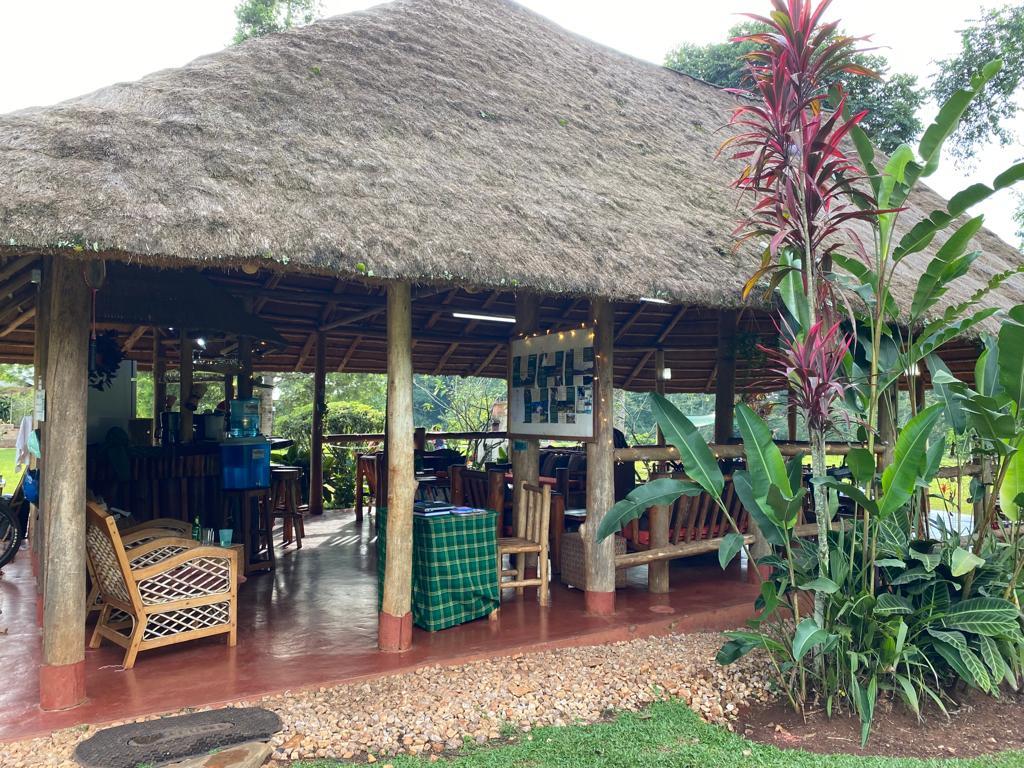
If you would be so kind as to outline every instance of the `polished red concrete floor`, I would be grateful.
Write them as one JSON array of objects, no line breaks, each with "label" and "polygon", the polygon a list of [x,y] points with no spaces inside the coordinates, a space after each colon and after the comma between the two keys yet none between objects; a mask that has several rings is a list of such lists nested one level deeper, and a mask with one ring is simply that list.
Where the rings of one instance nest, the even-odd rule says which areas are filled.
[{"label": "polished red concrete floor", "polygon": [[631,569],[629,586],[617,592],[615,617],[601,618],[585,614],[581,592],[553,584],[552,607],[542,610],[531,589],[520,600],[508,591],[498,621],[481,620],[436,633],[414,630],[413,649],[401,654],[383,654],[376,650],[376,592],[375,534],[370,523],[356,524],[352,513],[332,513],[308,524],[303,550],[285,549],[274,573],[253,576],[240,588],[238,645],[230,650],[221,637],[141,653],[133,671],[121,669],[122,650],[110,645],[86,653],[88,702],[72,710],[48,714],[38,710],[39,631],[36,624],[36,589],[25,554],[3,571],[0,587],[0,740],[24,737],[82,723],[96,723],[299,688],[363,679],[431,664],[448,664],[531,649],[598,643],[660,633],[722,629],[738,625],[750,614],[755,591],[737,567],[723,574],[715,561],[674,563],[669,594],[657,596],[646,593],[646,568]]}]

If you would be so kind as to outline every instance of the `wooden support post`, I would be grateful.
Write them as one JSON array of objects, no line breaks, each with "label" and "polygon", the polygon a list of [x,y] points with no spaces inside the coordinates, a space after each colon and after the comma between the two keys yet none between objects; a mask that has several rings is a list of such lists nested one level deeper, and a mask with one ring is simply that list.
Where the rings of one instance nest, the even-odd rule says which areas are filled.
[{"label": "wooden support post", "polygon": [[727,443],[733,438],[735,398],[735,346],[737,319],[737,312],[733,310],[721,310],[719,314],[719,335],[717,353],[717,375],[715,385],[715,415],[714,434],[716,443]]},{"label": "wooden support post", "polygon": [[46,487],[43,605],[42,660],[40,671],[40,707],[47,710],[63,709],[79,705],[85,698],[84,640],[86,607],[85,505],[86,501],[86,407],[88,376],[88,340],[90,316],[90,293],[83,279],[80,263],[56,256],[51,262],[51,300],[48,320],[46,418],[50,437],[44,459]]},{"label": "wooden support post", "polygon": [[411,325],[411,291],[408,283],[392,283],[387,287],[387,360],[388,370],[387,393],[387,492],[386,557],[382,600],[378,629],[378,644],[381,651],[402,651],[411,647],[412,631],[411,598],[413,508],[416,484],[414,466],[412,391],[413,387]]},{"label": "wooden support post", "polygon": [[234,389],[235,391],[234,383],[235,379],[234,374],[228,373],[224,375],[224,402],[229,403],[234,397]]},{"label": "wooden support post", "polygon": [[[539,440],[532,438],[511,438],[510,443],[510,452],[513,480],[513,526],[518,530],[516,524],[520,517],[522,490],[521,484],[525,482],[537,486],[539,475]],[[535,295],[523,292],[516,296],[516,323],[513,330],[517,334],[526,334],[538,331],[538,301]],[[498,510],[499,520],[499,529],[503,528],[504,503]],[[508,358],[509,374],[506,381],[511,381],[511,370],[512,358],[510,352]]]},{"label": "wooden support post", "polygon": [[[47,385],[49,327],[49,319],[51,312],[51,293],[52,281],[47,273],[51,270],[51,259],[43,259],[41,265],[42,279],[39,286],[36,298],[37,312],[34,333],[34,385],[36,397],[41,392],[44,399]],[[37,592],[41,595],[43,580],[43,550],[42,543],[45,537],[45,519],[41,512],[46,490],[45,477],[40,477],[41,490],[39,502],[31,506],[31,528],[29,532],[32,549],[32,563],[37,585]],[[35,407],[33,407],[34,416],[33,425],[39,429],[41,453],[45,455],[46,449],[46,433],[45,414],[42,421],[36,418]],[[37,624],[42,626],[42,598],[37,603]],[[45,468],[33,458],[32,465],[40,469],[40,475],[45,476]]]},{"label": "wooden support post", "polygon": [[161,341],[161,334],[158,326],[152,326],[153,337],[152,348],[153,414],[154,422],[152,432],[154,443],[158,444],[160,429],[161,425],[160,420],[161,413],[166,409],[166,362]]},{"label": "wooden support post", "polygon": [[[653,549],[669,545],[669,535],[671,507],[666,505],[658,505],[651,509],[649,520],[650,547]],[[670,560],[658,560],[648,564],[648,590],[654,594],[664,594],[669,592],[670,568]],[[665,364],[664,351],[660,349],[655,352],[655,389],[657,393],[664,395],[666,390],[666,384],[662,374]],[[664,437],[659,426],[657,433],[657,442],[660,447],[665,444]],[[664,464],[659,462],[659,470],[663,469]]]},{"label": "wooden support post", "polygon": [[615,566],[614,537],[610,536],[598,543],[597,532],[601,522],[614,503],[613,377],[614,315],[613,308],[606,299],[591,299],[590,322],[594,329],[594,438],[587,446],[587,521],[585,528],[586,611],[593,614],[608,615],[614,613],[615,595]]},{"label": "wooden support post", "polygon": [[311,436],[309,488],[309,511],[311,515],[322,515],[324,510],[323,499],[323,451],[324,417],[327,409],[326,396],[326,334],[322,332],[316,333],[314,367],[313,406]]},{"label": "wooden support post", "polygon": [[240,336],[238,342],[238,351],[240,371],[238,378],[237,392],[239,399],[248,399],[253,397],[253,390],[252,339],[247,336]]},{"label": "wooden support post", "polygon": [[183,444],[191,443],[193,438],[193,420],[194,412],[189,406],[189,400],[192,394],[193,376],[193,363],[192,356],[194,343],[184,328],[180,330],[180,356],[179,365],[180,391],[179,395],[180,401],[180,423],[179,442]]},{"label": "wooden support post", "polygon": [[879,410],[877,418],[878,440],[885,448],[879,456],[878,468],[880,472],[893,463],[894,448],[897,435],[898,413],[898,404],[899,390],[897,381],[882,393],[879,399]]}]

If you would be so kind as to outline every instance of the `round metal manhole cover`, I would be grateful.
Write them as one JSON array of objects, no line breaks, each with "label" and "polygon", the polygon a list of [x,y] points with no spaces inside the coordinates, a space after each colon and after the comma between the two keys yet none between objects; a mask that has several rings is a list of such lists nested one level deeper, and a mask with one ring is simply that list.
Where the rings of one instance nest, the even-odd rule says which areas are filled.
[{"label": "round metal manhole cover", "polygon": [[202,725],[169,727],[129,739],[127,743],[128,747],[150,747],[165,743],[172,743],[188,739],[228,733],[236,727],[233,723],[224,722]]},{"label": "round metal manhole cover", "polygon": [[105,729],[79,744],[75,751],[75,759],[86,768],[136,768],[140,765],[157,765],[182,760],[251,741],[267,741],[282,728],[280,718],[272,711],[253,707],[228,708],[164,718]]},{"label": "round metal manhole cover", "polygon": [[676,610],[670,606],[666,605],[656,605],[648,607],[651,612],[661,614],[675,614]]}]

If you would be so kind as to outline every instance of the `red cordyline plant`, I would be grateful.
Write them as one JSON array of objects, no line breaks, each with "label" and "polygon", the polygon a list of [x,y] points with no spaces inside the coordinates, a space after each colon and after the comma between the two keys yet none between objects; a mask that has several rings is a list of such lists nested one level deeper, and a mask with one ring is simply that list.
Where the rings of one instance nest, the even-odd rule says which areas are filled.
[{"label": "red cordyline plant", "polygon": [[780,336],[785,339],[781,349],[761,347],[768,358],[774,362],[789,384],[793,401],[805,414],[809,431],[825,434],[833,426],[832,404],[843,397],[846,387],[838,374],[853,339],[841,330],[841,322],[830,323],[820,319],[801,336],[785,323],[779,328]]},{"label": "red cordyline plant", "polygon": [[[832,86],[835,92],[830,108],[829,86],[841,75],[872,75],[852,60],[860,40],[837,33],[838,22],[822,23],[821,18],[832,0],[815,3],[802,0],[773,0],[774,11],[770,17],[748,14],[766,30],[736,40],[756,43],[759,47],[746,56],[751,89],[733,91],[744,99],[733,114],[729,124],[740,131],[724,142],[720,151],[745,164],[732,186],[754,197],[750,215],[734,230],[739,242],[767,241],[760,266],[745,286],[744,297],[765,277],[771,275],[770,292],[795,269],[799,269],[803,289],[799,311],[793,312],[799,324],[783,357],[792,365],[797,401],[807,422],[811,446],[812,475],[819,480],[826,476],[825,437],[830,409],[842,389],[838,365],[850,342],[838,342],[838,325],[820,323],[817,316],[835,317],[831,283],[824,279],[834,252],[856,240],[849,223],[875,217],[874,203],[855,205],[850,191],[863,175],[844,150],[843,141],[865,115],[864,111],[844,119],[845,98],[841,86]],[[818,527],[819,575],[829,577],[829,506],[826,488],[816,483],[812,492]],[[824,595],[815,593],[815,620],[820,628],[824,622]]]}]

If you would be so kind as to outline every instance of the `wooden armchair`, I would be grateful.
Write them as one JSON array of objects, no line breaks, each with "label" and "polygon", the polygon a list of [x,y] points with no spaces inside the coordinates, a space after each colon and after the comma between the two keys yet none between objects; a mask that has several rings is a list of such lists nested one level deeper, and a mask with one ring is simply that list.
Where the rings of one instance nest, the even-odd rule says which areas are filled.
[{"label": "wooden armchair", "polygon": [[[175,537],[187,539],[191,537],[191,524],[174,518],[158,518],[120,530],[121,541],[126,551],[159,538]],[[87,573],[90,585],[90,589],[87,599],[87,613],[97,612],[102,609],[103,603],[97,576],[92,566],[91,560],[87,559]]]},{"label": "wooden armchair", "polygon": [[235,646],[237,618],[237,556],[234,550],[203,546],[190,539],[171,537],[155,538],[126,550],[113,518],[94,503],[87,505],[87,545],[88,559],[102,598],[101,612],[90,642],[90,648],[98,648],[105,638],[126,649],[123,666],[131,670],[140,651],[222,633],[228,634],[228,646]]}]

